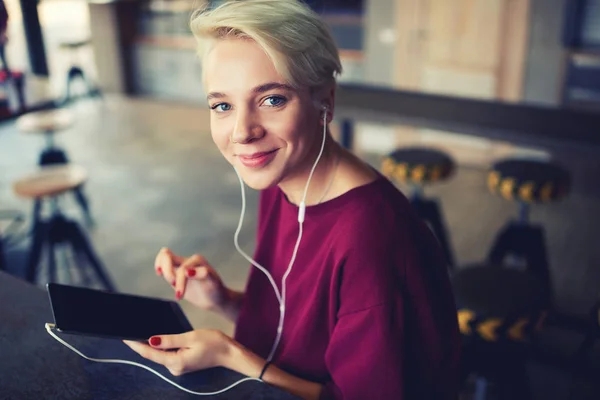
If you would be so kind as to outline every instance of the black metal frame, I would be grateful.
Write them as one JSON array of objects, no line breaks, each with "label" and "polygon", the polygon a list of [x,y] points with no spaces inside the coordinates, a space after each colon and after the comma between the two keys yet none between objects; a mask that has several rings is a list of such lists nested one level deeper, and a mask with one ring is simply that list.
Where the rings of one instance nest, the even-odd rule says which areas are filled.
[{"label": "black metal frame", "polygon": [[[12,227],[17,223],[23,220],[23,216],[21,212],[18,211],[0,210],[0,220],[10,220],[10,222],[6,232],[10,232]],[[4,240],[6,236],[0,235],[0,271],[4,271],[7,270],[7,264],[5,252]]]},{"label": "black metal frame", "polygon": [[450,270],[454,269],[455,265],[454,257],[450,242],[448,233],[440,207],[438,203],[435,199],[429,199],[417,194],[412,196],[410,200],[413,207],[419,216],[430,228],[433,232],[439,243],[445,256],[448,266]]},{"label": "black metal frame", "polygon": [[77,223],[68,219],[59,212],[57,212],[47,221],[42,221],[38,215],[35,216],[34,229],[34,235],[27,263],[26,276],[26,280],[33,283],[37,282],[37,275],[44,247],[48,247],[48,271],[49,273],[48,282],[57,282],[57,275],[55,255],[56,245],[63,243],[69,244],[80,262],[77,266],[85,273],[84,267],[90,268],[106,289],[112,291],[116,290],[107,272],[94,251],[86,236]]}]

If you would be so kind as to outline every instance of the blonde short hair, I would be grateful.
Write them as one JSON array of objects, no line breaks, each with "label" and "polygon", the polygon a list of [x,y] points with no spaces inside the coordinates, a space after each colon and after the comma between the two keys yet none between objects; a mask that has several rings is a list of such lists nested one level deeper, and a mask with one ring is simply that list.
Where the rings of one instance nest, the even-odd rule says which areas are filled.
[{"label": "blonde short hair", "polygon": [[231,0],[213,9],[208,8],[200,9],[193,14],[190,25],[192,32],[198,40],[200,53],[206,54],[211,48],[210,44],[218,40],[233,38],[251,39],[261,46],[272,61],[276,70],[291,85],[296,87],[305,86],[317,88],[333,82],[342,69],[338,51],[330,31],[319,15],[299,0]]}]

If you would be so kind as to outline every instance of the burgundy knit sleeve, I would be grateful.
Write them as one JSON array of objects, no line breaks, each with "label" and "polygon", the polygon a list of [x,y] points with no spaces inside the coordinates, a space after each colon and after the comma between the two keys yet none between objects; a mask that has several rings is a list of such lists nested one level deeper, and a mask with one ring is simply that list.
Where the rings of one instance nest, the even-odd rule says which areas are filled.
[{"label": "burgundy knit sleeve", "polygon": [[326,362],[333,380],[326,384],[321,395],[321,399],[342,399],[346,400],[359,399],[399,399],[404,399],[404,383],[403,346],[404,340],[402,318],[402,305],[399,303],[393,306],[384,304],[346,315],[339,319],[332,336],[326,355]]}]

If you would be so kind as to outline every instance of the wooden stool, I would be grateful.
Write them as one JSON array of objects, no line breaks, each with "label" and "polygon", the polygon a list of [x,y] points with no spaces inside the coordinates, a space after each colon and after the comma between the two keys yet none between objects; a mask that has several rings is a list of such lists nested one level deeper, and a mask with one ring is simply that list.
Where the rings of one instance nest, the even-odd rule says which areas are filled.
[{"label": "wooden stool", "polygon": [[477,265],[461,268],[451,277],[457,303],[459,325],[463,340],[463,384],[471,374],[477,375],[475,400],[485,399],[488,381],[495,383],[502,399],[530,399],[530,389],[525,365],[531,350],[531,342],[543,324],[549,304],[543,299],[544,286],[536,274],[488,265]]},{"label": "wooden stool", "polygon": [[382,173],[389,178],[400,184],[407,184],[412,187],[412,193],[410,199],[412,205],[418,214],[431,228],[445,253],[449,267],[454,267],[454,259],[443,217],[437,200],[425,198],[423,194],[424,186],[430,184],[448,179],[456,167],[453,161],[447,154],[440,151],[428,148],[411,147],[396,150],[384,158],[382,165]]},{"label": "wooden stool", "polygon": [[[64,216],[59,207],[58,196],[70,191],[81,187],[87,179],[87,174],[83,168],[72,165],[44,166],[38,171],[19,180],[14,183],[14,191],[18,196],[35,200],[33,238],[26,273],[26,280],[35,283],[44,246],[49,246],[48,263],[49,281],[56,281],[56,265],[55,256],[56,246],[63,243],[70,245],[77,259],[82,262],[77,266],[85,280],[87,276],[84,266],[90,267],[107,290],[114,290],[114,286],[104,268],[95,254],[85,234],[78,224]],[[49,199],[52,211],[51,217],[46,221],[41,218],[41,202]]]},{"label": "wooden stool", "polygon": [[[17,126],[20,131],[24,133],[44,134],[46,138],[46,146],[39,158],[39,166],[61,165],[68,164],[69,160],[64,150],[55,146],[54,134],[57,132],[63,131],[73,126],[74,119],[72,114],[68,109],[56,109],[29,113],[21,117],[17,121]],[[79,186],[72,189],[77,201],[82,209],[88,226],[93,226],[94,222],[89,209],[89,202]]]},{"label": "wooden stool", "polygon": [[[97,96],[101,97],[102,94],[99,88],[94,85],[89,78],[87,78],[82,68],[77,61],[73,61],[71,66],[67,74],[67,79],[65,95],[63,100],[64,104],[68,103],[71,99],[71,85],[74,80],[79,79],[84,82],[87,88],[87,95],[91,97]],[[88,39],[77,41],[67,41],[60,43],[60,48],[64,49],[74,54],[84,47],[88,46],[92,42]]]},{"label": "wooden stool", "polygon": [[529,220],[529,210],[531,205],[535,203],[546,203],[560,200],[567,195],[570,187],[570,177],[568,172],[560,166],[552,162],[517,159],[506,159],[493,165],[488,176],[488,185],[491,192],[511,201],[516,201],[519,205],[519,218],[508,222],[504,228],[499,232],[488,255],[488,263],[495,265],[508,265],[513,264],[521,266],[538,275],[545,285],[547,299],[552,299],[552,285],[547,257],[543,226],[531,224]]}]

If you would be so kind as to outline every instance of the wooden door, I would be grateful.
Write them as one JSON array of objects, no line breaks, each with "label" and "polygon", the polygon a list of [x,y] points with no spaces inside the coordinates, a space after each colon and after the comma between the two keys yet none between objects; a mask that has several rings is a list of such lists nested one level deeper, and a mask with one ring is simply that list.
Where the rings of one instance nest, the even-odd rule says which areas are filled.
[{"label": "wooden door", "polygon": [[[395,87],[413,91],[474,98],[515,102],[521,100],[529,26],[529,0],[396,0],[396,18],[397,40],[395,50]],[[486,163],[494,157],[502,146],[512,148],[509,144],[494,144],[486,139],[399,126],[396,130],[396,144],[400,146],[419,143],[441,147],[463,162]]]},{"label": "wooden door", "polygon": [[395,83],[398,88],[442,94],[511,101],[518,101],[521,96],[528,28],[529,0],[397,0],[396,5],[396,24],[398,31],[398,40],[396,48],[396,64]]}]

